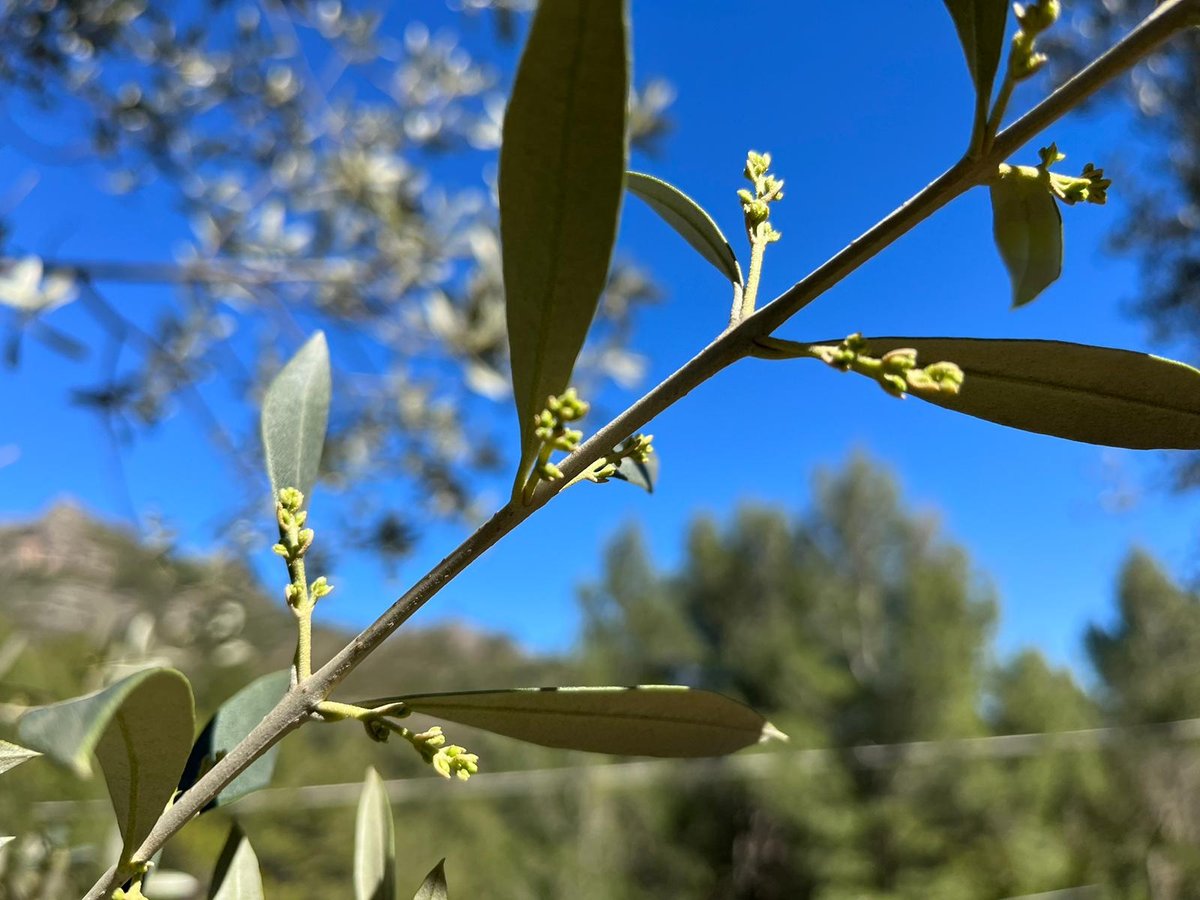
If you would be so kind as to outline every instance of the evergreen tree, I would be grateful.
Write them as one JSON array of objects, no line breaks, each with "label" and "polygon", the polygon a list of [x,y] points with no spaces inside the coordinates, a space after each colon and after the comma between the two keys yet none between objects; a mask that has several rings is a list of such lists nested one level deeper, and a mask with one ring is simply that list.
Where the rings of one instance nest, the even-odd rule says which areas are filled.
[{"label": "evergreen tree", "polygon": [[[1173,899],[1194,896],[1200,875],[1200,753],[1194,744],[1178,741],[1175,729],[1151,729],[1134,739],[1113,744],[1108,765],[1114,783],[1097,808],[1098,827],[1106,829],[1101,839],[1110,846],[1109,877],[1122,896]],[[1131,554],[1120,575],[1117,621],[1109,627],[1092,626],[1087,633],[1087,648],[1100,678],[1104,704],[1113,722],[1130,725],[1168,722],[1200,716],[1200,673],[1194,665],[1200,651],[1200,603],[1195,595],[1183,590],[1144,552]]]}]

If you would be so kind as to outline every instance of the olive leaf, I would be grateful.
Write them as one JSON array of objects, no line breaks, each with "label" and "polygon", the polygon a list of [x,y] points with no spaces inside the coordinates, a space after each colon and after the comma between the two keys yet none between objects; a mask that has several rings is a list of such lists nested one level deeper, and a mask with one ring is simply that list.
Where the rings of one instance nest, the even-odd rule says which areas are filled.
[{"label": "olive leaf", "polygon": [[624,481],[641,488],[652,494],[659,478],[659,453],[653,452],[643,462],[627,456],[621,460],[616,471],[611,477]]},{"label": "olive leaf", "polygon": [[1149,354],[1049,340],[946,338],[880,337],[867,339],[868,352],[878,355],[903,346],[916,349],[920,363],[948,360],[958,365],[965,375],[958,394],[935,393],[911,395],[951,410],[1023,430],[1094,444],[1134,449],[1200,449],[1200,371],[1182,363]]},{"label": "olive leaf", "polygon": [[448,889],[444,869],[445,859],[441,859],[429,873],[414,896],[413,900],[448,900]]},{"label": "olive leaf", "polygon": [[264,900],[264,890],[258,860],[249,842],[238,825],[234,824],[231,828],[216,865],[207,896],[209,900]]},{"label": "olive leaf", "polygon": [[625,174],[625,186],[629,191],[642,200],[723,275],[737,286],[743,284],[743,277],[733,249],[710,215],[690,197],[669,183],[649,175],[628,170]]},{"label": "olive leaf", "polygon": [[353,881],[356,900],[394,900],[396,892],[395,879],[395,842],[394,823],[389,799],[381,778],[374,768],[368,768],[356,815]]},{"label": "olive leaf", "polygon": [[987,117],[995,79],[1002,54],[1009,0],[943,0],[953,20],[976,91],[976,124]]},{"label": "olive leaf", "polygon": [[[186,791],[221,758],[238,744],[274,707],[290,687],[290,671],[282,670],[260,677],[244,687],[222,704],[205,726],[193,745],[179,783],[179,792]],[[227,805],[244,796],[267,786],[272,778],[279,748],[278,743],[261,755],[218,794],[205,810]]]},{"label": "olive leaf", "polygon": [[772,737],[783,736],[755,710],[722,695],[681,686],[645,685],[632,687],[558,687],[413,695],[366,701],[361,705],[372,707],[401,702],[404,709],[545,746],[611,754],[668,757],[701,757],[727,754]]},{"label": "olive leaf", "polygon": [[0,775],[31,759],[40,756],[39,752],[8,742],[0,740]]},{"label": "olive leaf", "polygon": [[534,419],[551,397],[565,391],[604,287],[617,230],[627,152],[625,123],[629,78],[626,0],[557,0],[538,6],[516,76],[513,93],[505,116],[499,170],[500,224],[507,321],[515,402],[521,437],[521,458],[514,490],[521,491],[539,448]]},{"label": "olive leaf", "polygon": [[181,672],[160,668],[140,671],[96,693],[27,711],[18,722],[20,739],[81,776],[90,775],[93,749],[100,763],[123,837],[123,859],[128,860],[131,853],[140,845],[172,797],[195,733],[191,687]]},{"label": "olive leaf", "polygon": [[318,331],[303,345],[271,382],[263,399],[261,419],[261,434],[268,473],[274,497],[284,488],[293,487],[308,495],[316,480],[326,434],[331,395],[331,379],[328,349],[324,334]]},{"label": "olive leaf", "polygon": [[1063,255],[1062,219],[1056,200],[1042,181],[1016,169],[1008,169],[990,183],[994,239],[1011,278],[1013,307],[1018,307],[1032,301],[1061,274]]}]

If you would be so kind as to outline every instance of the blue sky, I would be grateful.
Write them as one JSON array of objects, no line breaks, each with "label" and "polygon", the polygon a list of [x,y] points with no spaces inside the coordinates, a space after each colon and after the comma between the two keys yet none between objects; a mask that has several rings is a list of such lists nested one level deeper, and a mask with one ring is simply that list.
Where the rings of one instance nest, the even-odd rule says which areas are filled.
[{"label": "blue sky", "polygon": [[[913,508],[938,515],[947,536],[969,548],[978,570],[1002,596],[999,652],[1034,644],[1058,662],[1082,666],[1081,629],[1111,615],[1113,578],[1125,553],[1136,544],[1150,549],[1181,577],[1193,572],[1198,501],[1166,492],[1167,456],[1100,448],[1021,433],[942,411],[912,399],[898,403],[869,383],[814,364],[747,361],[703,386],[652,424],[664,473],[652,498],[621,485],[581,486],[563,495],[492,551],[418,615],[421,624],[451,615],[510,632],[533,648],[566,649],[578,627],[573,588],[598,574],[602,548],[622,526],[637,520],[662,565],[678,561],[686,523],[700,511],[726,517],[743,501],[771,502],[799,512],[807,505],[814,466],[836,467],[859,450],[894,469]],[[762,298],[778,294],[954,162],[970,130],[971,87],[951,25],[941,3],[883,4],[783,4],[759,16],[742,2],[665,3],[633,0],[635,65],[639,80],[662,75],[679,90],[663,158],[634,163],[681,186],[712,212],[745,261],[736,192],[746,149],[769,150],[789,190],[772,215],[785,237],[768,251]],[[992,245],[986,191],[960,198],[812,305],[780,332],[795,338],[836,338],[853,331],[880,334],[1046,337],[1153,351],[1144,324],[1122,311],[1137,290],[1133,266],[1105,254],[1104,236],[1120,215],[1122,177],[1137,155],[1127,120],[1117,113],[1071,117],[1044,135],[1068,154],[1071,169],[1093,159],[1114,177],[1109,206],[1064,209],[1067,249],[1064,276],[1035,305],[1011,312],[1007,277]],[[32,348],[20,370],[0,372],[0,459],[20,456],[0,469],[0,516],[33,516],[58,497],[71,496],[114,520],[129,516],[100,423],[64,402],[70,388],[89,381],[89,371]],[[14,214],[19,249],[67,257],[166,260],[189,231],[163,190],[151,190],[135,200],[106,199],[93,188],[99,171],[86,167],[49,168]],[[646,387],[672,371],[724,327],[730,298],[719,277],[636,200],[625,206],[618,253],[652,270],[667,297],[642,318],[634,346],[651,360]],[[237,482],[187,417],[178,416],[130,450],[125,459],[138,508],[161,511],[194,547],[206,541],[205,525]],[[438,525],[392,578],[368,559],[344,558],[333,578],[339,589],[321,611],[346,624],[363,625],[464,535],[460,529]],[[0,196],[14,189],[30,166],[12,127],[0,117]],[[113,297],[126,308],[165,302],[160,289],[124,288]],[[416,7],[434,26],[451,20],[435,2]],[[570,563],[547,573],[540,561],[573,547]],[[1036,100],[1042,85],[1017,92],[1017,111]],[[467,44],[491,48],[486,28],[465,34]],[[484,185],[476,166],[460,172],[465,184]],[[630,392],[605,398],[610,409],[635,398]],[[1036,161],[1036,142],[1021,154],[1020,162]],[[49,321],[70,325],[69,307]]]}]

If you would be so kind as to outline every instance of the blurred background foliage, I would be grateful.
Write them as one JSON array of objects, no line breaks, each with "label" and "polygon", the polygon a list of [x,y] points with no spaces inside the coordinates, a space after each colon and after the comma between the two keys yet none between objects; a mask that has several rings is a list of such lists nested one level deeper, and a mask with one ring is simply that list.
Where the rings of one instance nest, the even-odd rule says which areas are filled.
[{"label": "blurred background foliage", "polygon": [[[102,416],[115,442],[124,444],[178,412],[190,414],[242,475],[260,471],[254,410],[268,375],[279,368],[283,346],[321,327],[354,350],[338,374],[339,398],[324,457],[323,484],[348,491],[343,541],[403,555],[421,518],[477,516],[475,477],[502,462],[489,418],[468,413],[509,394],[493,164],[507,88],[496,63],[475,57],[445,28],[433,32],[413,14],[381,4],[280,0],[147,3],[143,0],[3,0],[0,4],[0,102],[34,183],[39,169],[67,164],[99,165],[101,188],[118,195],[153,189],[191,223],[191,237],[172,263],[150,262],[133,251],[124,259],[56,259],[8,227],[0,204],[0,304],[12,308],[3,337],[8,365],[20,365],[23,343],[33,339],[69,357],[89,359],[92,380],[73,391],[73,400]],[[622,261],[613,269],[581,371],[580,386],[637,382],[644,363],[625,348],[637,307],[656,298],[655,287],[636,265]],[[492,28],[497,55],[514,53],[514,16],[530,7],[526,0],[455,2],[460,26]],[[632,140],[651,152],[668,128],[669,85],[654,79],[633,89]],[[114,302],[108,290],[136,284],[164,285],[174,295],[149,324]],[[71,334],[48,323],[41,314],[74,300],[91,320]],[[239,419],[223,401],[219,416],[208,399],[221,391],[248,413]],[[387,501],[361,483],[369,471],[371,485],[396,484]],[[19,205],[23,187],[17,183],[1,203]]]},{"label": "blurred background foliage", "polygon": [[[509,639],[460,626],[402,632],[356,674],[350,694],[546,683],[679,681],[724,691],[758,707],[793,736],[787,749],[695,764],[610,761],[532,748],[455,728],[451,738],[481,754],[485,773],[463,786],[434,779],[407,748],[369,744],[353,727],[309,728],[285,742],[276,792],[261,793],[232,808],[256,847],[273,898],[344,897],[358,780],[369,763],[393,780],[401,858],[412,886],[444,854],[457,897],[1002,898],[1059,890],[1058,897],[1188,898],[1200,881],[1200,675],[1200,603],[1144,553],[1130,552],[1107,617],[1086,633],[1090,671],[1054,669],[1034,650],[999,659],[990,643],[999,600],[971,566],[968,553],[906,507],[887,474],[860,459],[821,477],[814,507],[802,514],[747,507],[729,521],[697,520],[680,568],[661,572],[632,528],[613,541],[602,578],[579,594],[585,625],[569,658],[537,658]],[[28,340],[88,361],[92,379],[74,392],[124,443],[178,410],[195,417],[236,466],[258,469],[252,410],[282,344],[320,325],[362,347],[353,375],[343,372],[323,480],[348,492],[346,522],[321,534],[386,554],[408,550],[417,517],[471,517],[480,475],[500,461],[493,434],[463,434],[460,415],[508,390],[493,197],[457,186],[497,143],[505,89],[499,67],[382,5],[329,1],[151,3],[140,0],[0,0],[0,104],[69,125],[70,140],[53,148],[28,135],[19,148],[35,166],[100,160],[108,191],[166,190],[193,225],[189,249],[171,264],[136,259],[54,259],[0,217],[0,293],[5,361],[18,367]],[[0,718],[6,726],[25,705],[76,694],[151,663],[177,665],[194,681],[201,718],[256,674],[285,666],[291,654],[287,616],[227,554],[199,559],[66,506],[0,534]],[[1200,31],[1144,62],[1116,92],[1136,108],[1147,163],[1113,245],[1142,262],[1147,287],[1137,313],[1195,353],[1200,332]],[[0,852],[0,898],[68,897],[92,882],[112,823],[102,790],[34,761],[0,782],[0,832],[19,836]],[[639,306],[655,298],[654,284],[628,260],[614,269],[586,367],[593,381],[636,382],[643,364],[625,348]],[[1076,0],[1052,57],[1066,73],[1149,11],[1153,0]],[[197,821],[169,847],[163,866],[205,877],[221,845],[227,812]],[[492,30],[498,55],[507,53],[529,0],[454,0],[455,15]],[[654,152],[669,130],[670,86],[650,80],[634,90],[634,141]],[[150,328],[132,320],[107,297],[108,285],[167,284],[172,296]],[[217,421],[197,386],[216,381],[242,400],[247,416]],[[87,334],[60,332],[42,314],[72,299],[92,318]],[[373,481],[399,479],[410,491],[383,498],[363,485],[368,459]],[[328,629],[318,634],[318,656],[346,638]],[[1181,467],[1180,484],[1200,483],[1195,463]]]},{"label": "blurred background foliage", "polygon": [[[999,598],[932,517],[908,509],[890,475],[863,457],[817,478],[814,506],[801,513],[747,506],[725,522],[700,517],[690,528],[686,558],[676,571],[662,571],[648,555],[636,526],[614,538],[599,580],[579,592],[585,625],[569,657],[534,657],[506,638],[455,625],[402,631],[355,674],[343,696],[514,684],[680,682],[717,689],[761,709],[792,737],[785,747],[695,762],[616,760],[531,747],[451,725],[447,732],[482,757],[482,772],[467,784],[440,780],[405,746],[373,744],[352,724],[306,729],[284,741],[275,787],[194,822],[168,847],[162,866],[206,878],[233,815],[259,852],[271,898],[344,897],[360,774],[371,764],[392,780],[400,859],[414,890],[427,868],[446,854],[454,896],[507,898],[1005,898],[1060,890],[1070,897],[1188,898],[1200,874],[1200,691],[1194,662],[1200,645],[1200,598],[1177,585],[1143,552],[1130,553],[1112,598],[1097,598],[1096,609],[1111,609],[1085,635],[1093,674],[1054,668],[1035,650],[999,659],[991,640]],[[77,692],[149,663],[179,666],[195,685],[201,718],[252,677],[288,664],[287,614],[226,561],[179,557],[63,505],[38,522],[0,533],[0,562],[6,575],[0,642],[0,714],[7,723],[24,705]],[[37,760],[4,780],[0,820],[19,837],[0,854],[0,895],[19,899],[69,896],[91,882],[112,821],[101,785],[77,783]],[[347,636],[326,629],[318,635],[318,654]]]}]

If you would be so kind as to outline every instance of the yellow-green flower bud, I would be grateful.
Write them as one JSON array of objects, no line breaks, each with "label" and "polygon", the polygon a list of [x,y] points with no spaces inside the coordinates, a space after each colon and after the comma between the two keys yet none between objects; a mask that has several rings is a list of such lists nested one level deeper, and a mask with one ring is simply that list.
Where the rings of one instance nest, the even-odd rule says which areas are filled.
[{"label": "yellow-green flower bud", "polygon": [[577,446],[582,436],[582,431],[567,429],[560,435],[553,439],[553,445],[555,449],[570,452]]},{"label": "yellow-green flower bud", "polygon": [[881,360],[886,371],[901,374],[915,367],[917,360],[917,351],[912,348],[897,348],[885,354]]},{"label": "yellow-green flower bud", "polygon": [[303,505],[305,495],[296,488],[288,487],[280,490],[278,498],[279,504],[285,509],[291,512],[297,512]]},{"label": "yellow-green flower bud", "polygon": [[752,181],[756,180],[764,174],[770,167],[771,158],[769,153],[764,154],[760,154],[754,151],[749,151],[747,157],[747,161],[744,172],[745,177]]},{"label": "yellow-green flower bud", "polygon": [[744,212],[747,220],[753,224],[757,224],[765,221],[769,216],[769,209],[767,203],[761,200],[756,199],[747,204],[744,204]]},{"label": "yellow-green flower bud", "polygon": [[1057,20],[1061,12],[1061,6],[1059,0],[1042,0],[1029,6],[1019,3],[1013,3],[1013,9],[1017,20],[1022,30],[1035,35],[1048,30]]},{"label": "yellow-green flower bud", "polygon": [[890,394],[897,397],[903,397],[907,389],[908,385],[907,379],[902,375],[890,373],[882,373],[879,378],[880,385]]},{"label": "yellow-green flower bud", "polygon": [[851,333],[843,342],[846,349],[854,353],[864,353],[867,349],[867,342],[861,333]]},{"label": "yellow-green flower bud", "polygon": [[1022,57],[1015,61],[1013,68],[1013,77],[1017,80],[1022,80],[1031,77],[1043,68],[1048,61],[1048,57],[1044,54],[1040,53],[1032,53],[1027,56]]},{"label": "yellow-green flower bud", "polygon": [[414,740],[435,748],[444,745],[446,740],[441,726],[433,726],[426,731],[414,735]]},{"label": "yellow-green flower bud", "polygon": [[1041,161],[1039,168],[1047,169],[1050,166],[1065,159],[1066,155],[1059,151],[1056,143],[1052,143],[1047,147],[1039,148],[1038,154]]},{"label": "yellow-green flower bud", "polygon": [[947,361],[942,361],[926,366],[925,371],[928,376],[938,387],[943,393],[957,394],[965,381],[965,374],[957,364]]}]

